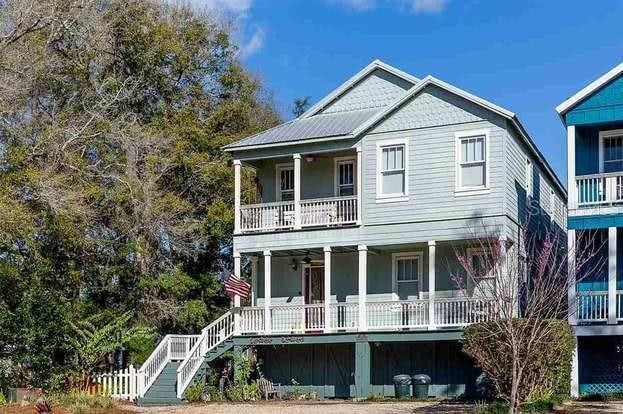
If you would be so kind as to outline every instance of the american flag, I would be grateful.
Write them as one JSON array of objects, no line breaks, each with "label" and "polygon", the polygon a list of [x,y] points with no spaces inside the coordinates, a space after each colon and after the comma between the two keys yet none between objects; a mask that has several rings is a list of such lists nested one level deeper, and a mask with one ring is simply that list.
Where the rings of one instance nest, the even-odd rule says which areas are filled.
[{"label": "american flag", "polygon": [[225,282],[225,289],[229,294],[234,295],[238,295],[243,298],[247,298],[250,294],[251,286],[250,284],[233,274],[231,274]]}]

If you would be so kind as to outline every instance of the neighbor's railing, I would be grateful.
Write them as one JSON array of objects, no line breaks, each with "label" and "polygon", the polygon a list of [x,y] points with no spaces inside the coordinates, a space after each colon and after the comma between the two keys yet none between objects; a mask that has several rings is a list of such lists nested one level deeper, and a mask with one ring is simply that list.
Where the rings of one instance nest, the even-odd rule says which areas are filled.
[{"label": "neighbor's railing", "polygon": [[576,185],[577,203],[578,207],[591,207],[603,205],[608,205],[614,203],[623,202],[623,173],[605,173],[603,174],[597,174],[578,176],[576,178]]},{"label": "neighbor's railing", "polygon": [[434,300],[435,310],[435,324],[440,327],[449,326],[464,326],[470,324],[488,321],[494,318],[495,312],[494,302],[490,299],[468,298],[440,298]]},{"label": "neighbor's railing", "polygon": [[336,197],[305,200],[301,200],[301,226],[313,226],[334,225],[355,223],[357,220],[357,196],[349,196],[347,197]]},{"label": "neighbor's railing", "polygon": [[608,291],[581,291],[577,293],[577,320],[583,322],[597,322],[606,321],[608,317]]},{"label": "neighbor's railing", "polygon": [[623,290],[618,290],[616,293],[616,316],[618,321],[619,321],[623,320]]},{"label": "neighbor's railing", "polygon": [[206,354],[208,352],[232,336],[234,331],[234,314],[229,311],[202,330],[202,334],[189,352],[187,356],[177,369],[177,397],[181,399],[186,388],[192,380],[195,374],[203,362]]},{"label": "neighbor's railing", "polygon": [[102,395],[109,396],[116,399],[127,399],[132,400],[138,397],[140,393],[141,384],[143,384],[144,373],[136,369],[133,365],[129,365],[127,368],[119,370],[113,370],[106,372],[100,372],[92,375],[90,379],[91,383],[88,389],[88,394],[93,395]]},{"label": "neighbor's railing", "polygon": [[421,300],[416,300],[395,301],[377,302],[366,302],[366,312],[367,328],[372,330],[377,329],[391,329],[414,328],[426,327],[428,324],[428,308],[429,304],[428,300]]}]

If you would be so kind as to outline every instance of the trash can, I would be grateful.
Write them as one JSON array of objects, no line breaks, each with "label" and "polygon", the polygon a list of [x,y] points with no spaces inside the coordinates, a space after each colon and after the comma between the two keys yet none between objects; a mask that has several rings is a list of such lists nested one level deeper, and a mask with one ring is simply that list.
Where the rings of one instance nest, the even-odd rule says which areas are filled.
[{"label": "trash can", "polygon": [[429,386],[431,382],[431,378],[425,374],[417,374],[412,376],[413,392],[413,396],[416,398],[427,398],[428,394]]},{"label": "trash can", "polygon": [[395,394],[396,398],[402,398],[409,397],[410,393],[411,377],[408,375],[402,374],[404,375],[397,375],[393,377],[393,381],[395,389]]}]

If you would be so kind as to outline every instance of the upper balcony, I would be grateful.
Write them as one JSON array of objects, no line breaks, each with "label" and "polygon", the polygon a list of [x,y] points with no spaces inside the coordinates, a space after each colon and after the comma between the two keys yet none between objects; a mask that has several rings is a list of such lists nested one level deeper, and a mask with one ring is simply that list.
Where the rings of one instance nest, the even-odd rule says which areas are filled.
[{"label": "upper balcony", "polygon": [[328,153],[306,154],[294,154],[290,157],[284,157],[246,162],[247,165],[255,169],[256,179],[255,198],[258,202],[241,204],[241,162],[234,159],[235,175],[235,234],[246,234],[264,232],[272,232],[316,228],[327,228],[357,225],[361,223],[360,177],[361,151],[351,150]]}]

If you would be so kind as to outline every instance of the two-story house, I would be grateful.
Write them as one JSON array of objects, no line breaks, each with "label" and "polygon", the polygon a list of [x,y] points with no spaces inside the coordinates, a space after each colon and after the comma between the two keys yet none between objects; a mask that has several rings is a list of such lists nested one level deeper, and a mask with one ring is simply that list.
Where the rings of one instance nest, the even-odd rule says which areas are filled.
[{"label": "two-story house", "polygon": [[[252,294],[247,307],[235,296],[235,309],[210,325],[199,336],[165,338],[148,361],[142,396],[149,397],[150,387],[161,390],[159,372],[177,372],[177,398],[182,398],[186,387],[206,363],[231,347],[255,346],[264,376],[275,382],[326,397],[393,395],[392,377],[397,374],[428,374],[432,379],[431,396],[453,396],[472,393],[479,372],[461,349],[462,330],[466,325],[490,319],[495,305],[467,289],[459,289],[453,276],[460,273],[456,250],[464,249],[476,268],[487,252],[473,247],[473,239],[494,234],[505,248],[518,245],[528,201],[561,231],[565,227],[566,192],[514,113],[431,76],[417,78],[376,60],[334,90],[298,118],[227,146],[235,172],[235,195],[234,274],[250,271]],[[255,188],[242,190],[243,173],[255,176]],[[482,274],[483,283],[496,284],[487,274]]]},{"label": "two-story house", "polygon": [[[619,230],[623,225],[623,62],[562,103],[556,109],[567,130],[568,178],[568,243],[571,254],[570,266],[575,266],[575,254],[591,255],[590,263],[578,273],[576,286],[569,291],[569,300],[572,307],[568,320],[575,330],[577,345],[572,382],[572,394],[608,393],[623,392],[623,299],[622,250],[618,249],[623,237],[623,230]],[[591,251],[595,249],[600,250],[595,254]]]}]

